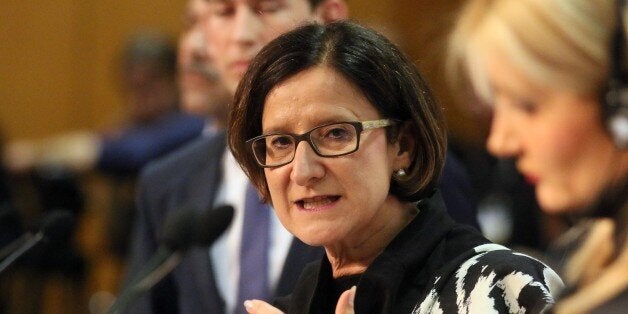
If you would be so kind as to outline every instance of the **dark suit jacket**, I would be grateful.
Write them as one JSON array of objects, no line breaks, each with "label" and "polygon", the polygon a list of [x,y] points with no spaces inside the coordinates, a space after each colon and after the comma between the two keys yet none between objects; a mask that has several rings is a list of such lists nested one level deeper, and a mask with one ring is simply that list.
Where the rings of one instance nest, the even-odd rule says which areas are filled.
[{"label": "dark suit jacket", "polygon": [[[221,181],[222,174],[221,161],[226,145],[224,132],[214,136],[199,138],[178,151],[150,164],[141,174],[138,196],[138,209],[128,267],[127,277],[132,278],[138,273],[157,249],[164,220],[178,210],[188,208],[203,211],[211,207]],[[127,310],[131,313],[225,313],[225,304],[217,288],[207,248],[191,249],[178,267],[152,290],[150,294],[134,302]],[[274,295],[279,296],[289,294],[305,265],[311,261],[318,260],[323,253],[323,249],[310,247],[294,238]]]},{"label": "dark suit jacket", "polygon": [[471,226],[481,232],[477,216],[477,197],[473,195],[473,191],[470,179],[467,170],[454,154],[448,151],[446,156],[446,160],[438,188],[440,189],[448,213],[456,222]]}]

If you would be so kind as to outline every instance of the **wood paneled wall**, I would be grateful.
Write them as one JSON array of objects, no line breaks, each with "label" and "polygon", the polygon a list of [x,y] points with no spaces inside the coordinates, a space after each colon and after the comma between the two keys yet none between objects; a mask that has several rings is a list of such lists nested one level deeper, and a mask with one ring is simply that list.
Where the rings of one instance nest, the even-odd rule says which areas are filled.
[{"label": "wood paneled wall", "polygon": [[[181,15],[187,0],[62,0],[54,1],[0,0],[0,134],[9,139],[26,138],[39,138],[65,131],[80,129],[102,129],[119,121],[123,115],[123,107],[117,84],[117,55],[128,37],[138,30],[148,28],[160,30],[176,37],[181,28]],[[348,0],[352,19],[376,28],[396,42],[415,62],[429,80],[444,106],[453,136],[466,141],[478,139],[481,132],[454,106],[442,72],[442,61],[445,35],[451,26],[452,14],[463,0]],[[110,206],[109,191],[105,184],[97,180],[89,183],[88,211],[83,221],[78,240],[92,263],[84,290],[65,293],[58,287],[51,290],[75,298],[64,306],[56,295],[44,299],[41,304],[46,313],[85,313],[86,300],[95,292],[104,290],[115,292],[120,282],[123,264],[107,254],[103,225]],[[15,295],[29,295],[26,289],[23,294],[13,291]],[[75,305],[71,312],[68,304]]]},{"label": "wood paneled wall", "polygon": [[[451,139],[463,145],[482,145],[487,132],[487,126],[482,117],[474,116],[468,104],[457,104],[454,94],[447,82],[444,71],[444,60],[447,36],[455,21],[458,10],[464,4],[465,0],[396,0],[362,1],[356,0],[351,2],[352,16],[359,21],[377,29],[386,35],[409,55],[427,79],[444,108]],[[361,5],[367,1],[370,5]]]},{"label": "wood paneled wall", "polygon": [[[181,27],[180,16],[187,0],[110,0],[106,1],[88,0],[73,0],[45,1],[3,0],[0,5],[0,122],[0,131],[8,138],[36,138],[59,132],[84,128],[99,129],[116,122],[122,116],[123,106],[117,89],[116,60],[118,52],[128,36],[142,28],[155,28],[176,37]],[[480,131],[454,106],[443,76],[442,67],[444,36],[451,26],[452,14],[463,0],[348,0],[353,19],[374,27],[388,35],[408,53],[428,78],[445,107],[452,135],[463,134],[471,139],[482,135]]]},{"label": "wood paneled wall", "polygon": [[128,36],[143,28],[155,28],[176,37],[180,29],[181,14],[186,1],[116,0],[99,1],[91,0],[27,1],[19,0],[3,0],[0,6],[0,128],[7,138],[25,137],[34,138],[58,132],[84,128],[97,128],[108,125],[120,117],[122,107],[117,85],[116,60],[118,53]]}]

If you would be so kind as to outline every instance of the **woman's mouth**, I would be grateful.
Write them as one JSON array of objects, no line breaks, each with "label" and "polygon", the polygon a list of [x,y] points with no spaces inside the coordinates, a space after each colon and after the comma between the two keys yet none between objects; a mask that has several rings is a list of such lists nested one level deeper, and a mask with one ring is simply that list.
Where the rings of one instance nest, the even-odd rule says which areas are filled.
[{"label": "woman's mouth", "polygon": [[324,207],[337,201],[341,196],[318,196],[311,198],[307,198],[296,201],[298,207],[304,210],[312,211],[320,209]]},{"label": "woman's mouth", "polygon": [[535,185],[537,185],[539,181],[539,178],[537,176],[529,175],[524,175],[524,178],[527,183],[534,186]]}]

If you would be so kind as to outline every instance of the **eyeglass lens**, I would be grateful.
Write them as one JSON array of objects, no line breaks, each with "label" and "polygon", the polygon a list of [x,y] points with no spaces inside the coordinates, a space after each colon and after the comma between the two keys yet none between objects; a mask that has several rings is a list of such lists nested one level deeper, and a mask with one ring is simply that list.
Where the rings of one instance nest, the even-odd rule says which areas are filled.
[{"label": "eyeglass lens", "polygon": [[319,155],[327,157],[335,156],[345,154],[351,152],[356,149],[358,143],[357,139],[358,137],[356,127],[349,123],[339,123],[335,124],[320,126],[300,136],[285,134],[280,134],[270,135],[260,138],[253,142],[253,148],[256,159],[263,165],[271,166],[289,162],[293,159],[296,147],[300,141],[304,140],[308,142],[311,146]]}]

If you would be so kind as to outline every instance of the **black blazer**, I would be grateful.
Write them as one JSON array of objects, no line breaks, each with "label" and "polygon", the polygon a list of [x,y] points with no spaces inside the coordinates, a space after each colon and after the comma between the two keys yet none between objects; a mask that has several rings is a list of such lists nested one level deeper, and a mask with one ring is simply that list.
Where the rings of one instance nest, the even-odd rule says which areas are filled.
[{"label": "black blazer", "polygon": [[[165,219],[174,212],[183,208],[190,208],[204,210],[211,207],[222,179],[221,159],[226,147],[226,139],[223,132],[214,136],[200,138],[171,154],[150,164],[141,174],[138,195],[138,208],[132,240],[132,247],[129,258],[127,277],[133,278],[156,250],[162,233],[162,225]],[[207,249],[194,249],[189,251],[179,266],[146,296],[138,300],[128,309],[128,313],[225,313],[225,304],[217,288]],[[278,296],[290,294],[305,264],[322,257],[323,249],[308,246],[294,238],[274,295]]]}]

